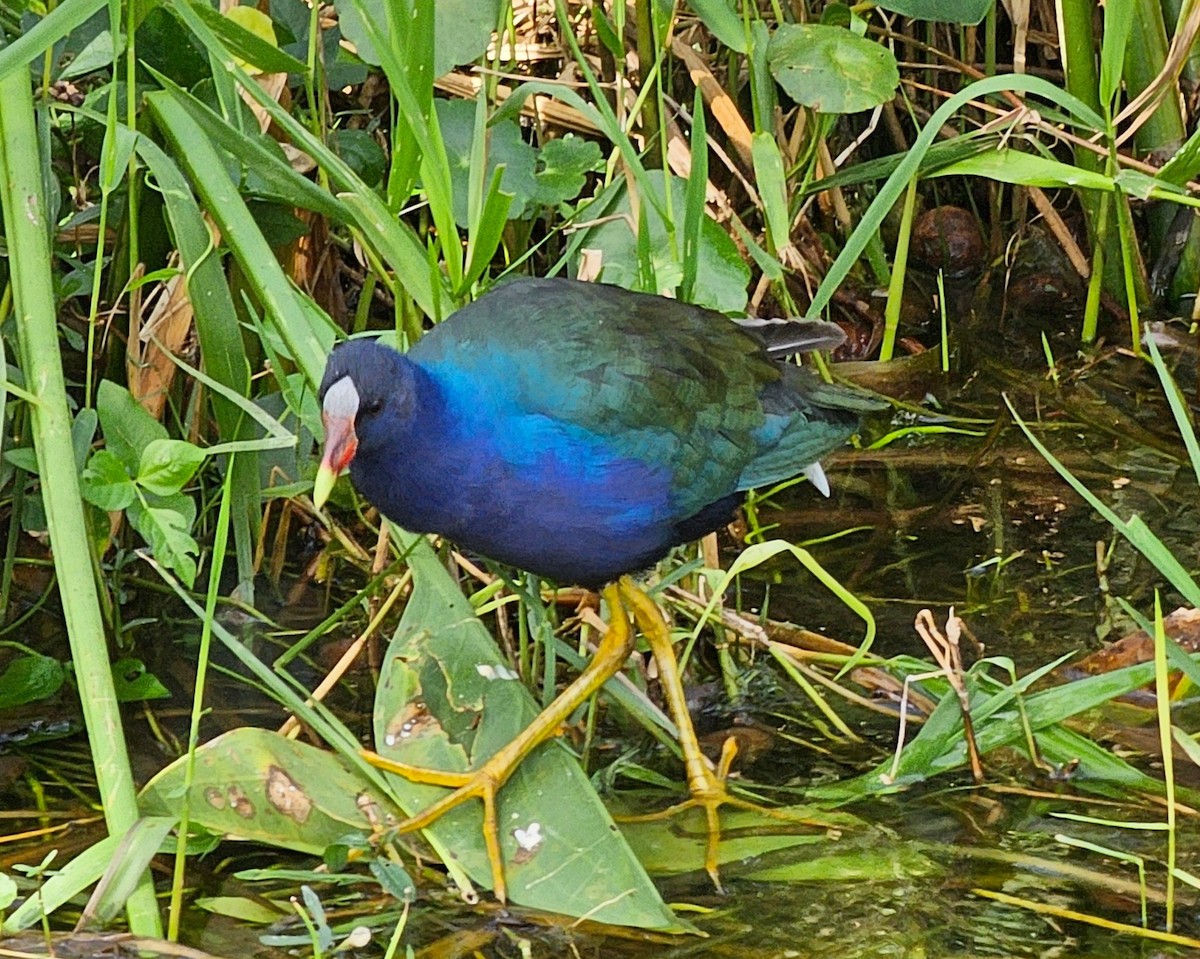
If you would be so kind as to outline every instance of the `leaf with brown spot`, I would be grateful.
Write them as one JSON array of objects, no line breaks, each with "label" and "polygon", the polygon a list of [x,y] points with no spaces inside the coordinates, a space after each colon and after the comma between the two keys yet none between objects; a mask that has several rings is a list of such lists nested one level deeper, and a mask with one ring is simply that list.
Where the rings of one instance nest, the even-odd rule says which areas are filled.
[{"label": "leaf with brown spot", "polygon": [[[331,844],[343,841],[356,830],[369,837],[379,823],[396,819],[395,807],[363,782],[362,778],[329,752],[258,728],[238,728],[205,744],[196,751],[194,775],[190,793],[192,823],[214,832],[319,855]],[[143,790],[140,799],[144,813],[159,814],[177,810],[184,787],[185,759],[180,759],[154,777]]]},{"label": "leaf with brown spot", "polygon": [[280,767],[273,765],[268,769],[266,789],[267,800],[279,811],[302,825],[307,821],[312,812],[312,801],[301,787]]}]

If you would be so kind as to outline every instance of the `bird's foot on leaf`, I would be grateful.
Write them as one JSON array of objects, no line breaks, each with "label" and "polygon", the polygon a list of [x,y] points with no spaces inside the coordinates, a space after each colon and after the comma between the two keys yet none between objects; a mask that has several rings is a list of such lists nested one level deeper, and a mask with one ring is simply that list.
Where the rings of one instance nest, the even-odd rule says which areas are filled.
[{"label": "bird's foot on leaf", "polygon": [[[414,782],[451,788],[451,792],[416,815],[402,821],[395,829],[400,833],[413,832],[430,826],[444,815],[471,799],[478,798],[483,802],[483,836],[491,870],[494,894],[502,902],[506,901],[506,890],[496,810],[496,797],[499,789],[516,768],[515,762],[506,768],[507,755],[500,762],[502,750],[476,770],[458,773],[401,763],[364,749],[361,756],[370,764]],[[529,750],[537,746],[535,741],[529,746]]]},{"label": "bird's foot on leaf", "polygon": [[[480,799],[483,804],[483,834],[491,871],[493,892],[500,902],[507,900],[507,886],[499,835],[496,799],[498,792],[524,759],[540,744],[555,737],[572,713],[620,669],[629,653],[631,644],[630,625],[623,615],[616,618],[599,644],[591,661],[579,676],[514,739],[473,770],[454,772],[409,765],[363,750],[363,757],[373,765],[411,781],[451,788],[451,792],[416,815],[399,823],[398,832],[410,832],[426,828],[453,809],[472,799]],[[615,587],[610,587],[609,604],[620,604]]]}]

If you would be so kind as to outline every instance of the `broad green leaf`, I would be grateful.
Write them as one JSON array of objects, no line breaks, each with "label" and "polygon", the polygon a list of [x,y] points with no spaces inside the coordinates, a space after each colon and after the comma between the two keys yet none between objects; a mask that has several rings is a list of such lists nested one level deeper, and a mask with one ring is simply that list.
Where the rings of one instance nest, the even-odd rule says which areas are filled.
[{"label": "broad green leaf", "polygon": [[[368,74],[367,66],[355,55],[341,45],[342,35],[338,24],[323,19],[319,26],[320,41],[322,46],[321,57],[325,82],[328,90],[339,91],[349,86],[356,86],[364,82]],[[311,8],[302,0],[271,0],[270,11],[282,49],[293,56],[306,59],[309,47]]]},{"label": "broad green leaf", "polygon": [[[330,752],[257,728],[243,726],[203,744],[195,753],[195,769],[188,797],[191,822],[211,831],[318,855],[328,847],[357,832],[366,837],[372,833],[372,816],[378,823],[397,816],[396,809]],[[140,799],[143,810],[153,813],[177,809],[183,798],[186,756],[157,774],[143,789]]]},{"label": "broad green leaf", "polygon": [[[424,540],[398,533],[409,554],[414,589],[384,661],[375,707],[375,748],[392,760],[461,771],[479,764],[524,728],[537,712],[531,697],[501,659],[491,636]],[[678,931],[686,927],[666,907],[575,760],[557,740],[534,750],[499,793],[498,812],[510,899],[522,905],[612,924]],[[428,829],[480,885],[490,883],[490,870],[482,840],[480,803],[457,808]],[[444,793],[442,789],[388,776],[407,813],[416,812]]]},{"label": "broad green leaf", "polygon": [[102,380],[98,388],[96,407],[107,448],[117,456],[130,475],[136,474],[143,451],[153,439],[167,439],[167,430],[137,402],[128,390],[108,380]]},{"label": "broad green leaf", "polygon": [[272,906],[263,901],[245,896],[213,896],[196,898],[193,903],[196,907],[212,913],[230,918],[242,923],[269,925],[290,917],[291,913],[282,906]]},{"label": "broad green leaf", "polygon": [[846,29],[822,24],[781,24],[772,35],[768,49],[768,67],[778,83],[795,101],[822,113],[847,114],[871,109],[891,99],[899,83],[899,71],[893,54],[883,45],[856,36]]},{"label": "broad green leaf", "polygon": [[985,17],[997,0],[879,0],[878,7],[915,19],[967,25],[977,24]]},{"label": "broad green leaf", "polygon": [[61,663],[54,658],[37,654],[21,655],[11,661],[0,676],[0,709],[9,709],[49,697],[60,689],[65,679],[65,671]]},{"label": "broad green leaf", "polygon": [[143,450],[136,480],[146,490],[159,496],[169,496],[178,492],[189,481],[206,457],[205,451],[186,441],[171,439],[161,439],[153,441]]},{"label": "broad green leaf", "polygon": [[113,676],[119,702],[138,702],[146,700],[170,698],[170,692],[156,676],[148,670],[144,662],[136,658],[126,657],[113,663]]},{"label": "broad green leaf", "polygon": [[[501,119],[488,127],[486,137],[487,161],[486,176],[489,180],[497,168],[502,166],[501,190],[513,196],[509,218],[520,218],[526,205],[537,192],[538,184],[534,177],[536,151],[524,141],[516,122]],[[468,205],[469,179],[474,132],[476,106],[472,101],[437,99],[436,104],[437,117],[450,166],[454,217],[459,226],[465,227],[469,224]]]},{"label": "broad green leaf", "polygon": [[136,499],[136,488],[125,467],[117,455],[108,449],[100,449],[93,454],[80,477],[81,493],[87,501],[107,512],[113,512],[125,509]]},{"label": "broad green leaf", "polygon": [[115,55],[123,51],[114,51],[112,35],[109,30],[103,30],[88,42],[82,51],[70,61],[66,67],[57,74],[57,79],[61,81],[85,75],[109,67]]},{"label": "broad green leaf", "polygon": [[731,5],[730,0],[687,0],[689,4],[712,34],[723,44],[735,52],[743,54],[747,52],[747,45],[745,29],[741,18],[736,9],[736,5]]},{"label": "broad green leaf", "polygon": [[369,187],[376,188],[382,183],[387,167],[387,157],[375,137],[366,131],[359,129],[338,129],[330,133],[330,144],[341,158]]},{"label": "broad green leaf", "polygon": [[381,887],[399,901],[404,902],[413,902],[416,897],[416,886],[408,871],[399,863],[381,858],[377,858],[371,862],[370,867],[372,874],[378,881]]},{"label": "broad green leaf", "polygon": [[5,450],[4,459],[13,466],[35,476],[38,475],[39,469],[37,461],[36,452],[32,447],[26,446]]}]

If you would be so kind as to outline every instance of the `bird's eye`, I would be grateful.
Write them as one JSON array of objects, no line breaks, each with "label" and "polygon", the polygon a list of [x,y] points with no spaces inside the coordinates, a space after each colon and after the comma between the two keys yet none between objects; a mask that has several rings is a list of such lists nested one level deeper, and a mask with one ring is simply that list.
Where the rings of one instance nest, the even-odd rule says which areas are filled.
[{"label": "bird's eye", "polygon": [[369,416],[374,416],[381,412],[383,408],[383,404],[382,400],[372,400],[363,407],[363,413]]}]

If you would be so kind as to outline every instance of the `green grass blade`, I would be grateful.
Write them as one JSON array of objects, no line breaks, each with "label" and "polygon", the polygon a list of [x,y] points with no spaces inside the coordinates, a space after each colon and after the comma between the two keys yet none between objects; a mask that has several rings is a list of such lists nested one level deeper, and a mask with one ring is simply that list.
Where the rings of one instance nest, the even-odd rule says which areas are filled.
[{"label": "green grass blade", "polygon": [[[175,241],[187,273],[187,288],[206,370],[213,380],[239,398],[249,397],[250,371],[237,315],[221,261],[212,246],[211,236],[185,179],[167,155],[148,138],[138,137],[138,151],[160,189]],[[261,511],[260,479],[256,452],[248,451],[232,462],[232,512],[239,585],[246,599],[253,596],[254,561]],[[255,439],[253,429],[242,408],[219,392],[210,397],[222,443],[242,443]]]},{"label": "green grass blade", "polygon": [[[121,837],[131,829],[138,817],[132,776],[105,641],[106,634],[92,564],[92,554],[79,486],[59,341],[38,144],[28,75],[16,71],[0,82],[0,197],[9,256],[22,371],[27,383],[37,384],[38,401],[29,407],[43,499],[65,621],[109,835]],[[129,923],[135,934],[158,937],[161,933],[152,880],[147,872],[128,902]]]},{"label": "green grass blade", "polygon": [[104,8],[108,0],[72,0],[60,4],[36,24],[4,48],[0,55],[0,80],[6,80],[15,73],[21,73],[31,61],[53,48],[55,44]]},{"label": "green grass blade", "polygon": [[687,184],[684,215],[682,260],[683,274],[679,290],[679,298],[686,303],[692,301],[698,271],[703,221],[706,214],[706,197],[708,177],[708,150],[704,101],[701,91],[697,86],[693,106],[693,122],[690,141],[691,169]]},{"label": "green grass blade", "polygon": [[1174,379],[1170,373],[1153,338],[1148,338],[1148,347],[1152,362],[1156,370],[1186,449],[1199,485],[1200,483],[1200,448],[1188,409],[1187,403]]}]

